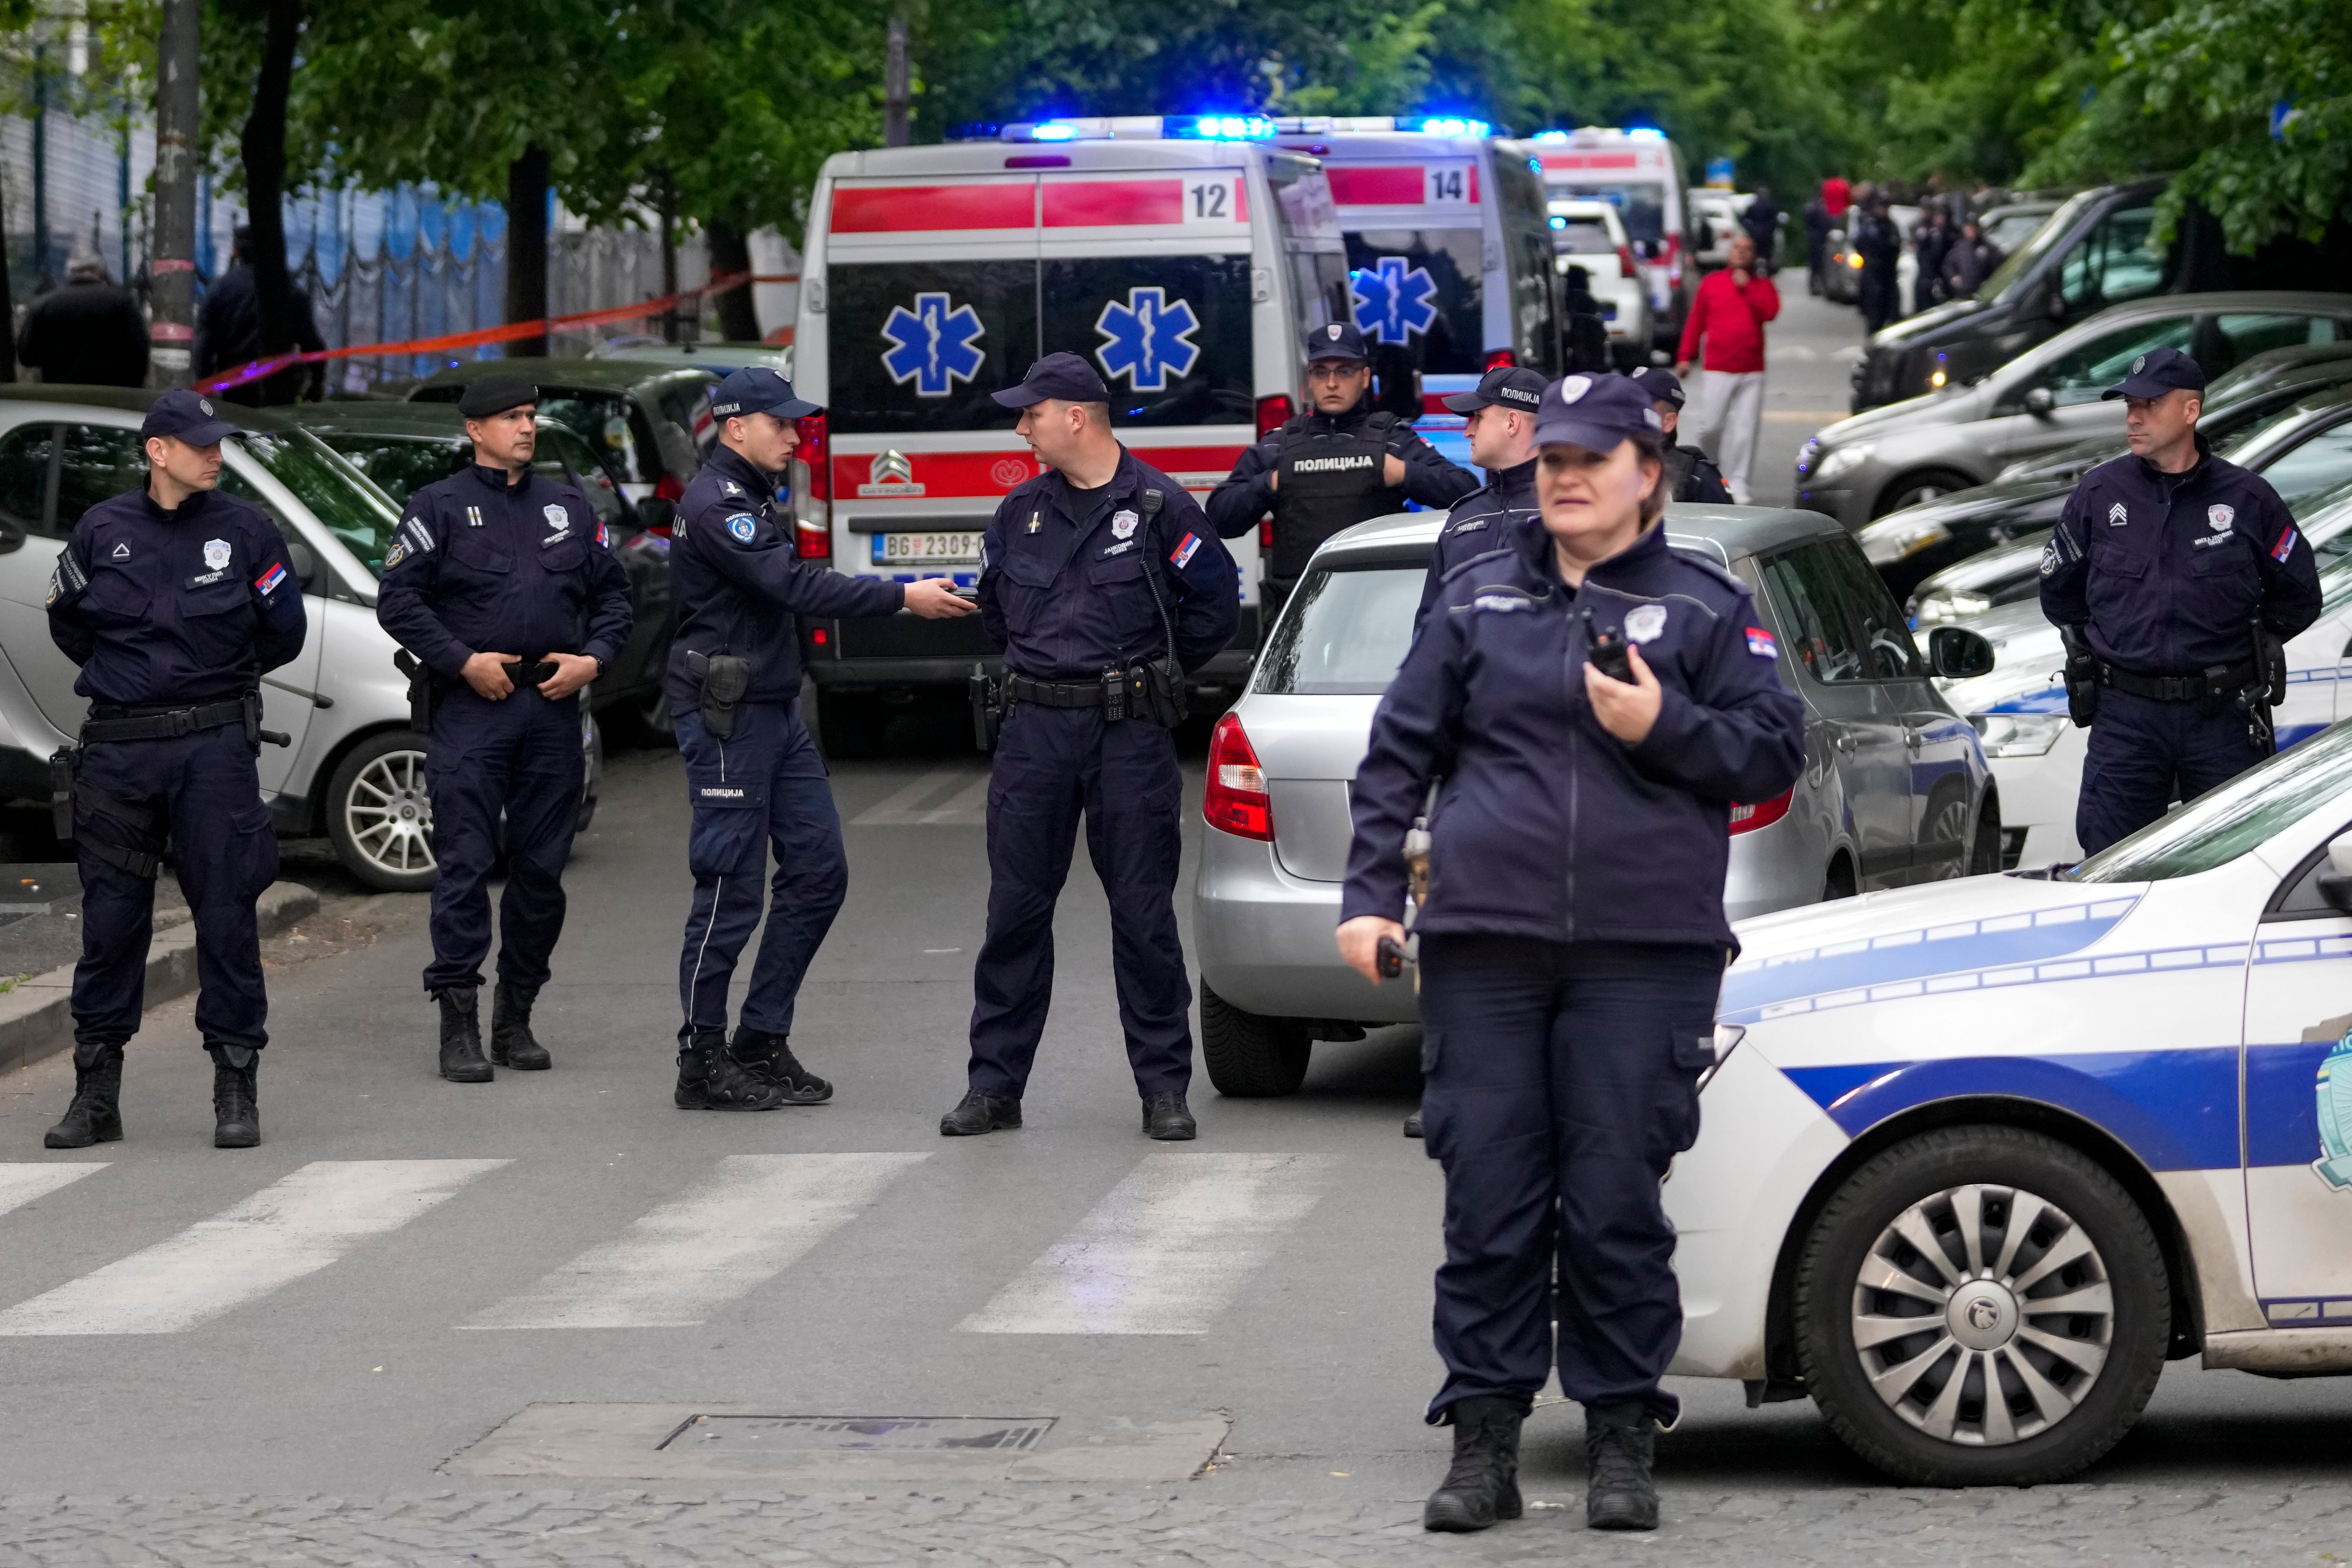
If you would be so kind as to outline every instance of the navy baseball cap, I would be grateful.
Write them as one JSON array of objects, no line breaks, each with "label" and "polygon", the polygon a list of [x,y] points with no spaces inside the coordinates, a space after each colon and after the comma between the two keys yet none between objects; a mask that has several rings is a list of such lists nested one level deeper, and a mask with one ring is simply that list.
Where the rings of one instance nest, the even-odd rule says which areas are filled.
[{"label": "navy baseball cap", "polygon": [[163,393],[150,405],[140,430],[141,441],[158,437],[171,437],[194,447],[214,446],[238,430],[215,417],[215,405],[209,397],[189,390],[173,390]]},{"label": "navy baseball cap", "polygon": [[763,413],[781,418],[802,418],[820,413],[820,405],[797,397],[790,382],[775,371],[762,367],[746,367],[734,370],[720,382],[711,394],[711,412],[718,419]]},{"label": "navy baseball cap", "polygon": [[457,401],[460,415],[468,419],[488,418],[523,405],[536,404],[540,394],[534,384],[521,377],[509,374],[489,374],[468,384]]},{"label": "navy baseball cap", "polygon": [[1071,402],[1108,404],[1111,393],[1098,374],[1079,354],[1057,351],[1033,363],[1020,384],[992,395],[993,401],[1008,408],[1027,408],[1050,398]]},{"label": "navy baseball cap", "polygon": [[1670,370],[1664,367],[1651,367],[1628,374],[1628,377],[1643,389],[1654,404],[1663,402],[1679,411],[1685,405],[1686,393],[1677,376]]},{"label": "navy baseball cap", "polygon": [[1308,361],[1348,359],[1360,361],[1369,360],[1369,355],[1361,331],[1351,322],[1335,322],[1308,329],[1303,335],[1303,345]]},{"label": "navy baseball cap", "polygon": [[1474,390],[1444,397],[1443,405],[1452,412],[1465,415],[1485,406],[1500,406],[1532,415],[1538,411],[1546,384],[1542,376],[1533,370],[1501,365],[1486,372]]},{"label": "navy baseball cap", "polygon": [[2195,360],[2179,350],[2159,346],[2135,358],[2124,380],[2102,393],[2102,399],[2126,397],[2153,398],[2173,390],[2205,391],[2208,377]]},{"label": "navy baseball cap", "polygon": [[1627,376],[1607,374],[1572,374],[1547,388],[1536,420],[1535,440],[1538,447],[1571,443],[1599,452],[1612,452],[1625,438],[1639,432],[1662,433],[1664,424],[1646,390]]}]

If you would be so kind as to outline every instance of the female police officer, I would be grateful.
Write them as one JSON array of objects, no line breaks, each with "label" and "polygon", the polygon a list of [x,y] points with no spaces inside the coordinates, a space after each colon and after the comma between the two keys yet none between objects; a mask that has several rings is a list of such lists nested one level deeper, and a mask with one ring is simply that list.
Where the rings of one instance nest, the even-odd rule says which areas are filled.
[{"label": "female police officer", "polygon": [[1518,1427],[1550,1369],[1556,1259],[1559,1381],[1587,1414],[1588,1524],[1607,1530],[1655,1528],[1652,1424],[1672,1425],[1679,1405],[1659,1384],[1679,1341],[1681,1316],[1660,1179],[1697,1132],[1696,1076],[1711,1059],[1717,984],[1733,942],[1722,910],[1730,803],[1768,799],[1792,784],[1803,763],[1801,710],[1775,677],[1776,648],[1737,579],[1665,543],[1659,419],[1643,388],[1625,377],[1572,375],[1547,390],[1536,426],[1542,527],[1448,574],[1427,624],[1381,703],[1357,783],[1339,945],[1348,963],[1376,981],[1381,939],[1401,940],[1407,874],[1400,846],[1435,781],[1430,881],[1418,918],[1427,1148],[1446,1171],[1446,1259],[1435,1277],[1434,1339],[1448,1373],[1426,1418],[1455,1426],[1454,1464],[1424,1510],[1426,1529],[1473,1531],[1521,1511],[1516,1479]]}]

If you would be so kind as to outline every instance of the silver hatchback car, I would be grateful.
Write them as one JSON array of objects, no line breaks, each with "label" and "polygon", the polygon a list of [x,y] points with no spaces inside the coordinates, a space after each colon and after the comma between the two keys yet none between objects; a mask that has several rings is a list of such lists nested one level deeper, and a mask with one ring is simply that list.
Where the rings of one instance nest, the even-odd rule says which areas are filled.
[{"label": "silver hatchback car", "polygon": [[[1244,697],[1214,728],[1192,920],[1201,973],[1202,1055],[1212,1082],[1227,1096],[1284,1095],[1299,1087],[1314,1040],[1358,1040],[1368,1027],[1416,1020],[1411,986],[1371,986],[1339,961],[1333,936],[1351,833],[1349,794],[1379,700],[1407,650],[1441,514],[1420,511],[1373,520],[1339,533],[1319,550],[1277,621]],[[1782,679],[1806,705],[1806,771],[1777,799],[1734,806],[1726,902],[1733,921],[1866,890],[1999,870],[2001,841],[1998,799],[1974,729],[1940,697],[1933,678],[1991,668],[1990,645],[1964,628],[1939,627],[1931,639],[1935,665],[1920,658],[1900,609],[1845,530],[1821,513],[1722,507],[1676,507],[1666,517],[1671,542],[1730,570],[1749,586],[1781,649]]]}]

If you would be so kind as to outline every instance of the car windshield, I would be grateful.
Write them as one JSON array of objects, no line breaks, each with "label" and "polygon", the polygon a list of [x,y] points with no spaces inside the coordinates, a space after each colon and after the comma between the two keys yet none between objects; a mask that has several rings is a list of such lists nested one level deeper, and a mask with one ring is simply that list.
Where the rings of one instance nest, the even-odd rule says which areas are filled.
[{"label": "car windshield", "polygon": [[1571,217],[1561,220],[1561,226],[1555,230],[1555,248],[1558,253],[1581,255],[1613,255],[1617,246],[1607,224],[1596,218]]},{"label": "car windshield", "polygon": [[1256,691],[1289,695],[1378,695],[1385,691],[1412,641],[1413,624],[1427,574],[1425,564],[1388,559],[1359,565],[1344,563],[1313,569],[1297,588],[1262,658]]},{"label": "car windshield", "polygon": [[400,521],[397,506],[356,468],[309,434],[249,432],[242,438],[242,449],[301,502],[373,574],[380,574],[391,534]]},{"label": "car windshield", "polygon": [[2032,268],[2072,230],[2082,211],[2100,196],[2101,192],[2092,191],[2077,195],[2061,205],[2027,242],[2008,258],[1979,288],[1978,298],[1997,301],[2004,300]]},{"label": "car windshield", "polygon": [[2098,883],[2152,881],[2195,875],[2230,862],[2352,789],[2352,725],[2336,725],[2192,801],[2136,834],[2084,860],[2065,877],[2071,881]]},{"label": "car windshield", "polygon": [[1632,243],[1651,244],[1662,240],[1665,234],[1666,190],[1661,184],[1643,183],[1608,185],[1553,184],[1552,195],[1602,200],[1615,207]]}]

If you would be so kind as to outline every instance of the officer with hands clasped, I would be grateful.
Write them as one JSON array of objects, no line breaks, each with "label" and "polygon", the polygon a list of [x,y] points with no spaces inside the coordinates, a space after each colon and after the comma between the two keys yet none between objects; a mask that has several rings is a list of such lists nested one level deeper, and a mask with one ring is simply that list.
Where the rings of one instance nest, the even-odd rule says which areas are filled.
[{"label": "officer with hands clasped", "polygon": [[943,1135],[974,1135],[1022,1125],[1021,1102],[1050,1005],[1054,970],[1053,911],[1068,871],[1081,812],[1090,856],[1109,900],[1113,971],[1129,1058],[1142,1102],[1142,1130],[1156,1140],[1192,1139],[1197,1128],[1184,1100],[1192,1074],[1191,991],[1172,901],[1179,864],[1181,785],[1171,729],[1183,718],[1184,679],[1227,644],[1237,620],[1236,568],[1185,489],[1124,447],[1108,426],[1109,390],[1083,358],[1057,352],[1033,363],[1021,385],[992,395],[1000,405],[1023,410],[1017,427],[1046,470],[1009,492],[984,533],[978,597],[989,639],[1003,650],[1004,674],[985,710],[1003,710],[987,803],[986,835],[991,878],[985,939],[976,963],[967,1095],[940,1122]]},{"label": "officer with hands clasped", "polygon": [[[514,375],[488,375],[469,385],[457,404],[474,455],[468,468],[414,491],[383,562],[377,619],[422,668],[412,676],[431,705],[426,774],[438,870],[429,917],[434,952],[423,983],[440,1008],[439,1073],[453,1083],[489,1082],[496,1064],[524,1071],[549,1068],[551,1057],[530,1030],[530,1012],[565,917],[562,870],[569,858],[583,784],[579,695],[625,644],[633,618],[627,580],[602,523],[580,490],[534,472],[537,388]],[[502,841],[508,866],[489,1058],[483,1057],[477,1001],[491,939],[488,883]]]},{"label": "officer with hands clasped", "polygon": [[[903,608],[928,618],[958,617],[973,610],[944,578],[903,584],[843,574],[797,557],[794,520],[776,491],[799,442],[793,420],[821,412],[772,370],[748,367],[730,374],[711,394],[719,442],[681,497],[670,560],[679,625],[666,673],[679,747],[686,760],[691,816],[688,858],[695,886],[680,956],[681,1023],[674,1102],[681,1109],[750,1111],[828,1100],[833,1086],[803,1068],[788,1045],[799,985],[845,897],[848,866],[826,769],[799,710],[802,674],[797,616],[887,616]],[[742,949],[762,917],[767,924],[732,1044],[727,1038],[729,987]],[[772,896],[761,897],[770,845],[777,860]]]},{"label": "officer with hands clasped", "polygon": [[2283,643],[2315,622],[2323,604],[2314,553],[2276,492],[2263,479],[2217,456],[2196,428],[2207,379],[2196,361],[2174,349],[2157,348],[2135,359],[2126,378],[2103,395],[2126,400],[2129,453],[2089,470],[2070,498],[2042,558],[2041,605],[2067,643],[2066,687],[2074,721],[2091,727],[2076,813],[2077,840],[2092,855],[2163,816],[2172,800],[2191,800],[2273,752],[2269,710],[2284,694]]},{"label": "officer with hands clasped", "polygon": [[1520,527],[1539,527],[1535,494],[1535,420],[1547,383],[1532,370],[1505,366],[1487,371],[1475,389],[1443,398],[1445,408],[1464,416],[1472,460],[1486,471],[1489,482],[1455,501],[1434,543],[1416,625],[1424,623],[1443,577],[1454,566],[1475,556],[1511,546]]},{"label": "officer with hands clasped", "polygon": [[1646,392],[1661,418],[1667,500],[1671,502],[1736,505],[1717,465],[1699,448],[1679,445],[1675,439],[1687,395],[1677,375],[1665,367],[1652,367],[1630,374],[1632,379]]},{"label": "officer with hands clasped", "polygon": [[278,842],[256,770],[262,731],[259,678],[298,655],[306,637],[306,611],[278,528],[257,507],[218,491],[224,439],[236,433],[199,394],[173,390],[154,400],[140,429],[150,470],[146,486],[92,506],[76,524],[54,567],[47,605],[52,640],[81,670],[74,690],[91,700],[79,746],[55,758],[60,836],[74,838],[83,894],[83,952],[72,982],[76,1090],[64,1118],[44,1139],[49,1149],[79,1148],[123,1137],[119,1101],[124,1047],[140,1025],[155,884],[167,845],[194,921],[199,985],[194,1021],[215,1062],[215,1147],[252,1147],[259,1142],[257,1076],[268,1010],[255,902],[278,871]]},{"label": "officer with hands clasped", "polygon": [[1449,507],[1478,487],[1475,475],[1442,457],[1405,420],[1370,406],[1371,374],[1363,336],[1353,324],[1333,323],[1310,329],[1305,335],[1307,410],[1244,453],[1206,502],[1208,518],[1223,539],[1239,538],[1250,532],[1271,509],[1274,545],[1261,579],[1262,627],[1269,627],[1317,547],[1340,530],[1370,518],[1402,510],[1407,499],[1429,508]]},{"label": "officer with hands clasped", "polygon": [[1540,528],[1454,569],[1379,708],[1351,797],[1354,826],[1338,937],[1344,960],[1377,983],[1385,942],[1403,942],[1408,826],[1428,809],[1427,892],[1416,917],[1427,1150],[1445,1170],[1445,1259],[1435,1278],[1434,1340],[1447,1372],[1427,1419],[1455,1427],[1454,1466],[1425,1508],[1425,1529],[1468,1531],[1516,1515],[1518,1427],[1555,1362],[1562,1392],[1585,1406],[1591,1526],[1654,1529],[1653,1434],[1679,1412],[1659,1384],[1678,1345],[1682,1317],[1659,1182],[1698,1131],[1697,1078],[1711,1062],[1719,979],[1735,944],[1723,909],[1730,805],[1769,799],[1793,784],[1804,763],[1803,709],[1776,676],[1777,648],[1741,584],[1716,565],[1670,549],[1664,535],[1661,422],[1645,392],[1624,376],[1572,375],[1548,390],[1536,428]]}]

